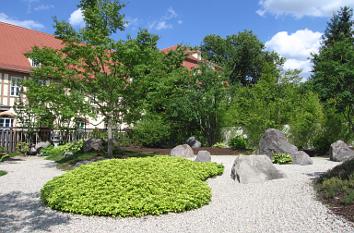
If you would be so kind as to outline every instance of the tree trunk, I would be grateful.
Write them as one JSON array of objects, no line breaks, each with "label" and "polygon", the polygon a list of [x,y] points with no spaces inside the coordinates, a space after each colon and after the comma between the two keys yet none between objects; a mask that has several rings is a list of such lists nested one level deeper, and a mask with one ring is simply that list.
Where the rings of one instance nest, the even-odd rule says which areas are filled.
[{"label": "tree trunk", "polygon": [[107,153],[108,157],[113,157],[113,137],[112,128],[113,126],[112,121],[110,118],[107,123],[107,131],[108,135],[107,146]]}]

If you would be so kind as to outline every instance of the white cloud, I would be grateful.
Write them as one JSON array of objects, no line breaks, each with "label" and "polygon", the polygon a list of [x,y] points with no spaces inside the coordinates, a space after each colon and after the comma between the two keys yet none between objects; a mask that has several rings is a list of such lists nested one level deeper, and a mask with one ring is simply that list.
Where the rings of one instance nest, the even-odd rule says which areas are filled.
[{"label": "white cloud", "polygon": [[178,19],[179,17],[176,11],[171,7],[170,6],[167,10],[166,14],[163,16],[158,20],[156,20],[149,24],[148,27],[149,29],[153,29],[158,31],[162,30],[171,29],[173,28],[174,24],[182,24],[183,22],[182,20]]},{"label": "white cloud", "polygon": [[44,28],[44,25],[33,20],[20,20],[12,18],[11,18],[7,15],[4,13],[0,12],[0,21],[3,22],[20,26],[31,29],[40,29]]},{"label": "white cloud", "polygon": [[131,29],[136,30],[139,24],[139,20],[138,18],[134,18],[126,17],[126,18],[125,22],[124,27],[129,28],[133,28]]},{"label": "white cloud", "polygon": [[42,4],[40,5],[39,5],[33,8],[34,11],[41,11],[48,10],[54,8],[54,5],[50,4]]},{"label": "white cloud", "polygon": [[158,31],[168,29],[172,29],[173,27],[173,25],[168,23],[167,21],[158,21],[160,22],[155,21],[149,25],[150,30],[151,29],[154,29]]},{"label": "white cloud", "polygon": [[277,16],[286,15],[291,15],[295,17],[300,18],[305,16],[309,16],[320,17],[331,16],[335,12],[342,6],[349,6],[354,7],[354,0],[260,0],[258,4],[262,7],[256,13],[262,16],[266,14],[266,13],[270,13]]},{"label": "white cloud", "polygon": [[279,54],[283,57],[287,59],[284,65],[284,69],[299,69],[303,70],[303,76],[308,76],[312,68],[312,64],[310,59],[312,53],[317,53],[320,47],[322,33],[318,32],[314,32],[308,29],[303,29],[291,34],[285,31],[276,33],[265,45],[268,50],[273,50]]},{"label": "white cloud", "polygon": [[73,26],[76,26],[82,28],[80,27],[84,27],[85,24],[83,14],[81,9],[79,7],[78,9],[72,12],[69,19],[69,23]]},{"label": "white cloud", "polygon": [[163,18],[163,19],[168,20],[170,20],[178,17],[178,15],[175,10],[171,7],[169,7],[167,11],[167,13]]}]

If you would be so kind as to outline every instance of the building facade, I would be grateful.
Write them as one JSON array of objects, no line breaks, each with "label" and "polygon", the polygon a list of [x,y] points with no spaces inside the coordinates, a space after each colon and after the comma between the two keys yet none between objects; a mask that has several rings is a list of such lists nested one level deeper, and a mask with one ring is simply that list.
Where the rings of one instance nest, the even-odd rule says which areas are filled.
[{"label": "building facade", "polygon": [[[63,46],[62,41],[49,34],[13,25],[6,23],[0,22],[0,128],[8,128],[20,126],[16,119],[16,114],[14,110],[14,106],[21,93],[21,81],[29,77],[31,70],[38,64],[35,64],[25,56],[26,53],[31,51],[34,46],[41,47],[48,47],[56,49],[61,49]],[[191,70],[197,67],[202,60],[200,51],[196,51],[186,50],[186,55],[185,59],[181,65]],[[97,117],[96,119],[83,117],[82,121],[79,125],[80,127],[89,128],[95,128],[104,129],[106,126],[102,117]],[[162,50],[163,53],[176,50],[178,46],[173,46]]]}]

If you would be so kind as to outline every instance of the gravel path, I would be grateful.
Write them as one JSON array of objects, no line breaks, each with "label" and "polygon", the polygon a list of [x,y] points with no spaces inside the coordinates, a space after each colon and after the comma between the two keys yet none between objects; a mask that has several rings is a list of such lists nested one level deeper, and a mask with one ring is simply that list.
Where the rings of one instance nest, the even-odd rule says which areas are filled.
[{"label": "gravel path", "polygon": [[157,217],[152,217],[119,219],[100,217],[92,217],[64,214],[50,210],[41,205],[38,192],[45,182],[55,176],[63,173],[56,169],[53,163],[39,158],[27,158],[22,161],[7,162],[0,164],[0,170],[6,170],[8,174],[0,178],[0,232],[56,232],[61,233],[92,232],[99,233],[103,232],[138,233],[185,233],[189,232],[198,233],[206,233],[210,232],[217,233],[255,232],[298,233],[314,232],[329,233],[354,233],[354,226],[341,218],[330,213],[328,209],[314,198],[314,192],[310,184],[311,180],[320,173],[338,164],[322,158],[314,158],[314,165],[308,166],[286,165],[278,167],[287,174],[287,178],[283,179],[270,181],[263,184],[239,184],[230,179],[230,170],[235,156],[213,156],[212,161],[223,163],[225,167],[224,175],[208,181],[213,191],[213,201],[208,205],[196,210],[178,214],[170,214]]}]

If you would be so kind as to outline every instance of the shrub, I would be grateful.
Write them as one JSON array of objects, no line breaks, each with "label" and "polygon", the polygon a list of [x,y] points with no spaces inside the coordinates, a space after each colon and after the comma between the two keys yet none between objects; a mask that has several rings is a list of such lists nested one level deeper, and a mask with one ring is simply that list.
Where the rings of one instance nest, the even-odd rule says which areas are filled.
[{"label": "shrub", "polygon": [[0,154],[0,162],[2,162],[10,158],[11,156],[8,154]]},{"label": "shrub", "polygon": [[65,153],[66,152],[73,152],[74,154],[78,152],[82,149],[83,145],[83,140],[80,140],[75,142],[69,143],[55,147],[54,146],[50,146],[41,150],[42,155],[45,156],[59,156]]},{"label": "shrub", "polygon": [[345,162],[335,167],[327,172],[321,176],[317,180],[315,184],[315,188],[317,191],[319,196],[327,200],[331,200],[339,203],[343,205],[349,205],[354,204],[354,159],[346,161]]},{"label": "shrub", "polygon": [[211,147],[216,148],[229,148],[227,144],[220,142],[215,144]]},{"label": "shrub", "polygon": [[27,153],[29,150],[29,144],[25,142],[18,142],[16,146],[16,152],[19,152],[23,154],[27,154]]},{"label": "shrub", "polygon": [[45,204],[54,209],[66,212],[88,215],[115,216],[125,217],[132,216],[158,215],[170,212],[180,212],[193,209],[198,208],[209,203],[211,196],[211,191],[207,184],[203,181],[210,177],[218,175],[223,173],[223,166],[213,163],[197,163],[186,159],[167,156],[161,156],[157,157],[120,159],[114,159],[97,162],[82,166],[53,179],[46,184],[41,191],[41,197]]},{"label": "shrub", "polygon": [[235,150],[239,149],[244,150],[248,148],[248,141],[246,137],[242,136],[237,136],[233,138],[232,138],[229,143],[229,145],[231,148]]},{"label": "shrub", "polygon": [[276,153],[272,155],[272,162],[276,164],[288,164],[292,163],[292,158],[290,154],[284,153]]},{"label": "shrub", "polygon": [[151,115],[146,115],[142,120],[137,123],[133,130],[133,134],[136,141],[143,146],[152,147],[160,146],[164,144],[168,141],[170,134],[170,126],[165,122],[161,116],[155,115],[149,114]]},{"label": "shrub", "polygon": [[2,170],[0,170],[0,176],[3,176],[7,174],[7,172]]},{"label": "shrub", "polygon": [[6,153],[6,148],[2,146],[0,146],[0,153]]}]

